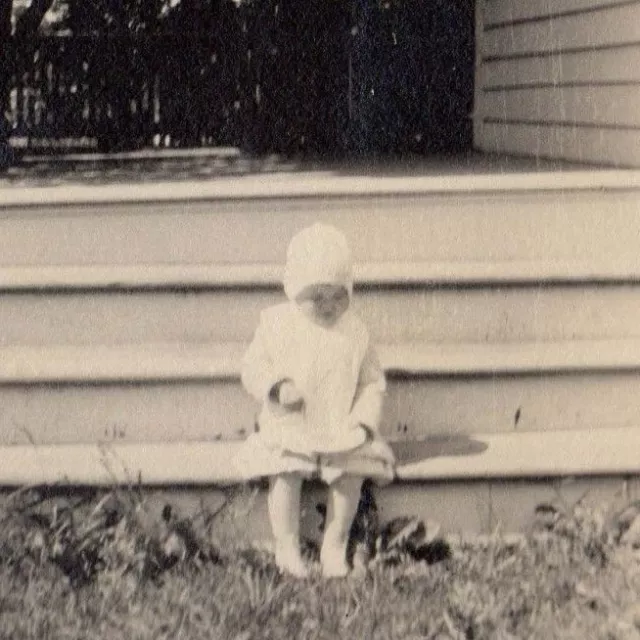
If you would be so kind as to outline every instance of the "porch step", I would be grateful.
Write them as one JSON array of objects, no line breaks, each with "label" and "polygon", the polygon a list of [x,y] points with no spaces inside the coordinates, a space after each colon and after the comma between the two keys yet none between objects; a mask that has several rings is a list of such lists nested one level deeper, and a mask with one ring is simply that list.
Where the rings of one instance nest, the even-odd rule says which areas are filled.
[{"label": "porch step", "polygon": [[[356,263],[504,264],[511,263],[576,261],[584,267],[595,255],[600,264],[637,264],[637,239],[640,234],[640,196],[634,179],[613,188],[545,189],[545,180],[529,181],[527,189],[507,189],[508,177],[486,179],[486,191],[466,190],[464,181],[453,188],[416,193],[376,195],[376,191],[359,195],[312,196],[296,198],[236,199],[206,198],[206,187],[192,187],[189,200],[159,199],[121,201],[116,190],[108,192],[115,201],[86,201],[70,204],[46,200],[54,195],[26,189],[30,202],[0,205],[0,267],[131,267],[149,265],[178,266],[217,265],[282,264],[290,237],[302,227],[320,220],[341,227],[350,242]],[[0,192],[0,198],[7,199],[6,190]],[[376,185],[376,179],[361,184]]]},{"label": "porch step", "polygon": [[[518,342],[640,338],[640,258],[637,264],[590,265],[531,263],[515,264],[481,263],[361,265],[353,308],[366,320],[374,342]],[[275,275],[276,268],[239,265],[229,267],[163,268],[156,266],[132,268],[95,267],[27,268],[0,268],[0,345],[101,345],[130,343],[250,341],[262,309],[285,299]]]},{"label": "porch step", "polygon": [[[273,289],[281,287],[284,268],[282,263],[223,263],[208,262],[199,264],[173,264],[157,263],[124,265],[114,264],[83,264],[3,266],[0,271],[0,292],[121,290],[130,291],[240,289]],[[545,257],[527,260],[460,260],[442,262],[424,261],[358,262],[354,267],[356,287],[363,289],[396,285],[464,286],[493,284],[503,285],[636,282],[640,280],[640,259],[636,256],[611,256],[606,258],[596,255],[588,258],[574,259],[552,259]]]},{"label": "porch step", "polygon": [[[564,509],[581,500],[587,504],[625,505],[631,500],[640,498],[640,478],[638,460],[640,448],[640,427],[634,426],[622,429],[521,434],[474,434],[468,438],[431,438],[405,447],[396,443],[399,481],[388,486],[376,488],[374,493],[382,523],[400,516],[416,516],[439,525],[444,535],[466,537],[479,534],[522,532],[531,523],[535,507],[541,503],[553,503]],[[157,502],[160,509],[169,502],[195,514],[209,505],[216,511],[228,494],[240,535],[258,544],[271,544],[265,490],[238,492],[236,487],[227,487],[238,479],[239,471],[233,461],[244,444],[240,442],[213,443],[209,441],[177,444],[158,443],[31,446],[0,446],[0,484],[5,490],[28,484],[50,484],[104,486],[143,484],[151,500]],[[319,520],[315,506],[325,500],[324,488],[308,483],[303,492],[302,525],[304,535],[317,539]]]},{"label": "porch step", "polygon": [[[108,441],[123,442],[174,442],[213,439],[238,439],[252,431],[258,407],[243,390],[239,381],[239,363],[246,343],[209,345],[143,345],[87,347],[6,347],[0,351],[0,444],[36,443],[41,444]],[[469,434],[479,432],[516,432],[625,427],[640,422],[640,340],[600,341],[516,344],[381,344],[379,350],[389,381],[382,429],[392,439],[413,440],[432,434]]]},{"label": "porch step", "polygon": [[[550,191],[618,189],[640,188],[640,172],[633,170],[582,168],[576,164],[567,170],[551,165],[545,170],[533,170],[525,165],[521,168],[515,161],[497,167],[485,166],[476,158],[475,165],[462,162],[445,167],[436,165],[435,174],[430,175],[420,166],[421,175],[393,175],[394,171],[381,171],[374,167],[360,175],[352,170],[321,170],[262,174],[195,182],[188,181],[99,185],[72,184],[1,190],[0,195],[0,206],[37,206],[43,204],[87,204],[149,201],[156,202],[193,201],[194,196],[209,200],[289,198],[309,197],[411,195],[422,193],[436,193]],[[220,157],[236,157],[236,150],[224,150]],[[174,150],[166,153],[177,158],[179,153]],[[76,156],[72,160],[84,159]],[[108,155],[120,159],[118,155]]]},{"label": "porch step", "polygon": [[[640,428],[634,426],[604,430],[562,430],[540,433],[501,433],[471,434],[467,436],[432,437],[407,443],[391,443],[398,456],[397,479],[407,481],[468,480],[611,475],[640,475]],[[0,485],[44,484],[97,485],[108,486],[114,484],[141,483],[148,486],[167,485],[229,485],[242,482],[245,475],[235,462],[245,444],[241,441],[229,442],[196,441],[173,443],[107,443],[48,445],[17,445],[0,447]]]},{"label": "porch step", "polygon": [[[347,234],[357,266],[356,303],[379,349],[390,382],[382,428],[401,458],[397,483],[377,492],[383,516],[414,514],[440,521],[447,530],[490,531],[498,523],[519,528],[524,511],[565,485],[569,473],[579,477],[569,491],[588,488],[610,495],[630,487],[638,492],[640,415],[640,257],[640,172],[572,171],[438,175],[410,178],[392,175],[358,176],[330,172],[153,185],[73,186],[0,190],[0,485],[59,481],[86,484],[142,482],[151,486],[185,483],[197,490],[234,481],[233,458],[253,424],[257,407],[239,385],[239,361],[263,308],[282,298],[279,283],[287,242],[295,231],[318,220],[337,225]],[[251,513],[251,530],[266,522],[263,493]]]},{"label": "porch step", "polygon": [[[76,347],[67,345],[39,347],[25,346],[0,348],[0,384],[46,384],[75,383],[79,384],[200,381],[239,380],[241,360],[248,343],[194,344],[160,344]],[[394,377],[487,376],[543,374],[640,371],[640,339],[622,340],[596,340],[499,344],[406,343],[378,345],[377,349],[383,368]]]}]

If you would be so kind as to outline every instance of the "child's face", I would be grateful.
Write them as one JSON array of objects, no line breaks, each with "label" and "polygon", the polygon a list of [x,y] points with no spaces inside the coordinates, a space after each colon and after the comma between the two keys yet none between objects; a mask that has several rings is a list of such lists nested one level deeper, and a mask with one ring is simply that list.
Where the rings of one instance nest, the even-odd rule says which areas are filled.
[{"label": "child's face", "polygon": [[302,290],[298,295],[295,300],[302,312],[314,322],[322,326],[329,327],[334,325],[345,312],[348,308],[350,303],[348,291],[343,286],[332,284],[319,284],[309,286]]}]

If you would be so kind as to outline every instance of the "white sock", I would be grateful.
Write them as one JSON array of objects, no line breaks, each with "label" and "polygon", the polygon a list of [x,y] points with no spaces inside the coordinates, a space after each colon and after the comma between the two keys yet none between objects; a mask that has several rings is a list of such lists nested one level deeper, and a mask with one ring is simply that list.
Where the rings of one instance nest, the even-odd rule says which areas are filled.
[{"label": "white sock", "polygon": [[282,474],[271,479],[268,500],[268,508],[270,520],[275,541],[275,554],[276,564],[284,571],[298,577],[306,577],[309,572],[301,556],[299,531],[300,525],[300,500],[302,484],[302,478],[293,474]]},{"label": "white sock", "polygon": [[324,536],[320,557],[323,573],[327,577],[343,577],[349,573],[349,566],[347,560],[347,549],[351,526],[357,510],[361,492],[362,478],[354,476],[343,476],[330,485]]}]

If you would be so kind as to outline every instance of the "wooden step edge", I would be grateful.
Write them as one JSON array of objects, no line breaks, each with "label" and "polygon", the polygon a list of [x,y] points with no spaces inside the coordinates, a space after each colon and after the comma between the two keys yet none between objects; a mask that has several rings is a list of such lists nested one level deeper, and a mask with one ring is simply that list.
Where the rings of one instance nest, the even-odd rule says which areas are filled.
[{"label": "wooden step edge", "polygon": [[[398,478],[402,480],[537,477],[631,474],[640,475],[640,426],[611,428],[530,432],[491,433],[468,437],[462,436],[445,440],[441,450],[445,455],[424,456],[420,459],[400,465],[397,472]],[[418,459],[420,446],[429,449],[429,443],[416,443],[413,456]],[[437,447],[432,445],[433,450],[438,451]]]},{"label": "wooden step edge", "polygon": [[419,376],[493,375],[510,375],[637,370],[640,364],[640,339],[600,340],[586,339],[566,341],[494,343],[403,343],[395,345],[380,345],[379,350],[381,362],[388,374]]},{"label": "wooden step edge", "polygon": [[240,375],[240,363],[247,344],[230,342],[221,344],[178,344],[168,343],[137,345],[82,345],[12,346],[0,348],[0,384],[76,383],[83,384],[145,382],[174,382],[194,380],[215,381],[229,379],[238,380]]},{"label": "wooden step edge", "polygon": [[381,175],[345,176],[333,171],[293,172],[248,175],[237,177],[218,177],[211,180],[101,185],[77,184],[37,187],[6,187],[0,189],[0,207],[15,207],[137,202],[257,199],[420,195],[483,192],[513,193],[526,191],[611,190],[640,189],[640,171],[629,169],[593,169],[583,170],[540,172],[430,175],[426,176],[397,176]]},{"label": "wooden step edge", "polygon": [[[242,158],[242,151],[236,147],[210,147],[189,149],[171,148],[159,148],[105,153],[95,152],[82,152],[56,153],[55,158],[38,154],[26,153],[20,157],[20,164],[36,164],[50,162],[54,160],[56,164],[74,163],[101,164],[122,161],[145,161],[187,159],[212,159],[236,160]],[[10,140],[10,145],[13,141],[16,148],[20,148],[19,139]]]},{"label": "wooden step edge", "polygon": [[[0,384],[31,384],[64,383],[85,384],[147,382],[171,382],[239,380],[241,360],[247,346],[245,342],[194,344],[97,345],[9,346],[0,348]],[[377,346],[382,366],[390,377],[453,376],[539,375],[576,372],[616,372],[640,370],[640,339],[592,340],[549,342],[488,344],[440,344],[418,343],[382,344]]]},{"label": "wooden step edge", "polygon": [[[223,289],[281,289],[283,265],[273,263],[223,264],[207,264],[75,265],[37,266],[0,266],[0,291],[62,290],[165,289]],[[430,262],[380,262],[360,263],[355,266],[355,289],[391,286],[464,286],[483,285],[487,286],[577,283],[631,283],[640,281],[640,260],[637,255],[626,259],[538,260]]]},{"label": "wooden step edge", "polygon": [[[397,480],[404,482],[448,480],[508,479],[517,478],[640,474],[640,425],[626,428],[497,434],[480,434],[462,439],[450,438],[452,445],[448,450],[443,438],[393,445],[398,451]],[[148,486],[169,485],[230,485],[245,481],[249,473],[237,462],[244,446],[244,441],[227,442],[201,442],[35,445],[0,446],[0,486],[36,484],[103,485],[140,484]],[[403,461],[403,449],[411,452],[412,462]],[[463,441],[474,443],[465,450]]]}]

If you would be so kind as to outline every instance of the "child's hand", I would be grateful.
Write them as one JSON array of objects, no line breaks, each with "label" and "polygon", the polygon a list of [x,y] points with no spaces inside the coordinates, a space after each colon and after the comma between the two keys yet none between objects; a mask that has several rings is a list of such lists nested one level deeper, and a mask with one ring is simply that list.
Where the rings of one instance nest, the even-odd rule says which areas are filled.
[{"label": "child's hand", "polygon": [[282,407],[290,411],[297,411],[301,410],[304,404],[303,396],[297,388],[293,381],[289,380],[285,380],[278,385],[277,400]]},{"label": "child's hand", "polygon": [[391,448],[387,443],[380,439],[376,439],[369,443],[369,448],[370,452],[380,459],[391,465],[395,464],[396,460],[395,454]]}]

